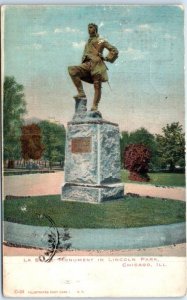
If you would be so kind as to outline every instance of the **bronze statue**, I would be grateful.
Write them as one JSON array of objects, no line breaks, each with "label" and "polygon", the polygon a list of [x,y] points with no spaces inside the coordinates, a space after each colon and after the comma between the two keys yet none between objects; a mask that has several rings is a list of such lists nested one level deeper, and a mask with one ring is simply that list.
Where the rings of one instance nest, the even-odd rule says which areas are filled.
[{"label": "bronze statue", "polygon": [[[102,82],[108,81],[107,68],[105,61],[113,63],[117,59],[118,55],[118,50],[104,39],[100,38],[98,34],[98,26],[92,23],[88,25],[88,32],[90,36],[87,43],[86,43],[82,59],[82,63],[77,66],[69,66],[68,69],[69,73],[76,88],[77,88],[78,94],[74,97],[75,99],[86,98],[85,91],[84,93],[82,82],[83,81],[90,83],[94,85],[94,96],[93,105],[91,109],[93,111],[98,111],[98,104],[100,100],[101,96],[101,88]],[[103,57],[103,51],[105,48],[109,51],[108,55],[105,57]]]}]

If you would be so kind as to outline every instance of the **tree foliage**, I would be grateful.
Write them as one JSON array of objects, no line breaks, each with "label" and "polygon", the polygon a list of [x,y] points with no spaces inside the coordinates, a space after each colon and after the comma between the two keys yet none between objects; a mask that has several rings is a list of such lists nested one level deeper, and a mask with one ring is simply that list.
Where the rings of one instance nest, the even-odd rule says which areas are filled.
[{"label": "tree foliage", "polygon": [[22,153],[22,157],[26,160],[27,160],[31,159],[36,160],[40,159],[44,150],[44,146],[42,145],[42,141],[41,130],[37,124],[32,124],[30,125],[26,125],[22,127],[21,144]]},{"label": "tree foliage", "polygon": [[21,127],[23,124],[23,116],[26,112],[26,103],[24,97],[24,89],[23,85],[17,83],[14,77],[10,77],[6,76],[5,79],[4,84],[3,107],[3,122],[4,144],[4,160],[9,160],[9,166],[13,167],[15,163],[13,163],[15,159],[19,159],[21,155],[21,146],[20,141],[21,131]]},{"label": "tree foliage", "polygon": [[45,148],[43,155],[44,160],[48,161],[50,166],[51,169],[52,167],[53,162],[60,162],[62,166],[63,165],[65,156],[65,135],[66,135],[64,126],[49,122],[50,121],[42,121],[37,125],[40,127],[42,135],[42,142]]},{"label": "tree foliage", "polygon": [[131,144],[141,144],[148,147],[152,153],[153,152],[155,151],[155,138],[153,134],[152,134],[146,129],[142,127],[141,128],[135,131],[130,133],[129,138]]},{"label": "tree foliage", "polygon": [[124,151],[128,144],[129,146],[130,142],[129,135],[128,131],[122,131],[120,135],[120,146],[121,158],[121,162],[123,162]]},{"label": "tree foliage", "polygon": [[148,172],[150,159],[151,157],[151,153],[149,149],[145,146],[141,144],[131,144],[125,148],[124,157],[124,167],[130,171],[129,179],[131,180],[140,181],[149,181],[149,178],[147,174]]},{"label": "tree foliage", "polygon": [[169,165],[170,171],[175,171],[176,164],[177,165],[184,166],[185,156],[185,136],[183,132],[182,126],[178,122],[174,122],[170,124],[168,124],[162,128],[163,135],[161,135],[157,134],[156,137],[158,150],[158,154],[163,165]]}]

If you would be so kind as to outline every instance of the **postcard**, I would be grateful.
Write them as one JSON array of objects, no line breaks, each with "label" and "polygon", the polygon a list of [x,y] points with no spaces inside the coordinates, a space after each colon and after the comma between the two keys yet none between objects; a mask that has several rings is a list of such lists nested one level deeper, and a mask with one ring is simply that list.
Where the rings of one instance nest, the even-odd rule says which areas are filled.
[{"label": "postcard", "polygon": [[3,219],[3,294],[7,297],[174,297],[184,296],[186,292],[186,214],[185,191],[185,142],[184,39],[184,7],[179,5],[6,5],[1,7],[2,51],[2,95],[3,145],[2,162],[3,166],[2,197]]}]

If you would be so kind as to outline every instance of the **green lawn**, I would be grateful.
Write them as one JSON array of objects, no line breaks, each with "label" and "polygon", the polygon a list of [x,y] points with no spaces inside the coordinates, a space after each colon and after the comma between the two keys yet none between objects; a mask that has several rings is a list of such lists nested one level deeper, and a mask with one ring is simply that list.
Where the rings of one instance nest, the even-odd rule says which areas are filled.
[{"label": "green lawn", "polygon": [[56,171],[52,170],[27,170],[19,169],[21,170],[16,169],[18,170],[10,170],[12,171],[5,170],[3,174],[5,175],[3,176],[9,176],[22,175],[33,174],[48,173],[53,173]]},{"label": "green lawn", "polygon": [[160,185],[167,186],[181,186],[181,187],[185,186],[185,174],[177,173],[149,173],[150,181],[148,182],[142,182],[132,181],[128,179],[129,172],[126,170],[122,170],[121,173],[121,177],[123,182],[137,183],[144,184]]},{"label": "green lawn", "polygon": [[176,223],[185,221],[185,203],[181,201],[164,200],[153,198],[145,198],[127,197],[123,199],[99,204],[94,204],[75,202],[69,202],[61,201],[60,196],[57,195],[53,196],[45,196],[24,198],[4,201],[4,219],[7,221],[31,225],[36,225],[40,226],[49,225],[45,218],[41,218],[38,216],[44,214],[51,217],[58,227],[79,228],[119,228],[136,227]]}]

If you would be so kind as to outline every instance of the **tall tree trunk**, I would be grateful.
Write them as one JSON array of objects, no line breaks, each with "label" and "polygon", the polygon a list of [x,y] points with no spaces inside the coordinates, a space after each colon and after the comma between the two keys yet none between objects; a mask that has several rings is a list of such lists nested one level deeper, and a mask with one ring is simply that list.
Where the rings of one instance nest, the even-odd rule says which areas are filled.
[{"label": "tall tree trunk", "polygon": [[171,172],[175,172],[175,164],[172,162],[170,162],[169,171]]},{"label": "tall tree trunk", "polygon": [[14,169],[15,165],[15,164],[14,160],[8,160],[8,169]]}]

